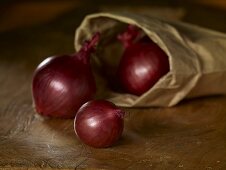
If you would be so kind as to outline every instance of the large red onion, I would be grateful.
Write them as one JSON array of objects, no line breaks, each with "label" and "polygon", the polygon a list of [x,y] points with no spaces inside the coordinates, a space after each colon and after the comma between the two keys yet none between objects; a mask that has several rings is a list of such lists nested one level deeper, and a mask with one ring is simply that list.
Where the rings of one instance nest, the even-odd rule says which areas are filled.
[{"label": "large red onion", "polygon": [[112,146],[119,139],[122,134],[123,130],[124,122],[123,118],[125,113],[111,102],[104,100],[94,100],[84,104],[78,111],[75,117],[74,126],[75,131],[77,135],[80,139],[82,141],[86,144],[93,147],[100,148]]},{"label": "large red onion", "polygon": [[168,57],[162,49],[152,41],[146,37],[142,38],[139,38],[140,30],[136,27],[132,25],[129,25],[126,31],[118,36],[118,38],[123,44],[125,48],[124,52],[119,65],[117,73],[119,78],[120,83],[126,92],[137,95],[141,95],[147,91],[164,75],[169,71],[169,64]]},{"label": "large red onion", "polygon": [[33,103],[34,101],[35,108],[38,113],[45,116],[65,118],[73,118],[81,105],[90,100],[94,96],[96,89],[95,81],[94,79],[89,61],[91,53],[94,51],[94,46],[99,40],[99,33],[97,33],[92,37],[91,41],[86,41],[83,46],[79,52],[71,55],[54,56],[46,59],[39,65],[35,71],[33,78],[32,87]]}]

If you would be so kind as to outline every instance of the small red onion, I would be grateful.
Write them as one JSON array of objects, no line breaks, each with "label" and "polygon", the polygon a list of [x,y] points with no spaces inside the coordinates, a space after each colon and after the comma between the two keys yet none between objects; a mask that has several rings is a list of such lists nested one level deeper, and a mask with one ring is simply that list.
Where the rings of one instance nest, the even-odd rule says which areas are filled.
[{"label": "small red onion", "polygon": [[140,30],[136,27],[132,25],[129,25],[126,31],[118,36],[118,38],[123,44],[125,48],[122,58],[121,58],[117,73],[119,78],[120,83],[126,92],[137,95],[141,95],[147,91],[164,75],[169,71],[169,64],[168,57],[162,49],[152,41],[146,37],[139,38]]},{"label": "small red onion", "polygon": [[81,141],[90,146],[98,148],[102,148],[111,146],[116,143],[122,134],[123,130],[124,122],[124,112],[111,102],[104,100],[94,100],[84,104],[78,111],[75,118],[74,123],[74,128],[75,132]]},{"label": "small red onion", "polygon": [[73,118],[81,105],[90,100],[94,96],[96,89],[95,81],[94,79],[89,61],[91,53],[94,51],[94,46],[99,40],[99,33],[97,33],[92,37],[91,41],[86,41],[83,46],[79,52],[71,55],[54,56],[46,59],[39,65],[35,71],[33,78],[32,87],[33,103],[34,101],[35,108],[38,113],[45,116],[65,118]]}]

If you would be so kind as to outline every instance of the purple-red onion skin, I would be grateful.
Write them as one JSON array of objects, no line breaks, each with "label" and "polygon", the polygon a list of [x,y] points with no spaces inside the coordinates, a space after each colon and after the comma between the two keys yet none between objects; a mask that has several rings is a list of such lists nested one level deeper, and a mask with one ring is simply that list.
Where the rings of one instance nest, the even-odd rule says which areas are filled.
[{"label": "purple-red onion skin", "polygon": [[77,111],[81,106],[83,104],[93,98],[96,91],[96,86],[94,78],[89,61],[91,53],[95,50],[94,48],[95,44],[99,41],[100,33],[95,33],[90,41],[85,41],[83,46],[78,53],[71,55],[64,55],[60,56],[50,57],[44,60],[37,68],[33,76],[32,87],[32,93],[34,105],[37,112],[42,115],[50,117],[67,118],[74,118]]},{"label": "purple-red onion skin", "polygon": [[74,124],[74,128],[75,132],[81,141],[90,146],[97,148],[102,148],[109,147],[113,145],[118,141],[122,134],[124,125],[124,116],[125,112],[124,112],[112,103],[108,101],[104,100],[94,100],[84,104],[78,111],[75,118]]},{"label": "purple-red onion skin", "polygon": [[91,69],[88,64],[85,64],[78,60],[73,56],[64,55],[56,57],[48,58],[42,62],[35,72],[32,85],[33,99],[35,106],[36,111],[40,114],[46,116],[52,117],[69,118],[74,118],[76,112],[80,107],[81,105],[90,100],[94,96],[96,89],[95,81],[92,73]]},{"label": "purple-red onion skin", "polygon": [[128,42],[126,43],[121,40],[125,47],[125,49],[118,68],[117,74],[121,85],[126,92],[139,96],[146,92],[164,75],[169,72],[169,64],[168,57],[163,50],[150,40],[142,39],[136,42]]}]

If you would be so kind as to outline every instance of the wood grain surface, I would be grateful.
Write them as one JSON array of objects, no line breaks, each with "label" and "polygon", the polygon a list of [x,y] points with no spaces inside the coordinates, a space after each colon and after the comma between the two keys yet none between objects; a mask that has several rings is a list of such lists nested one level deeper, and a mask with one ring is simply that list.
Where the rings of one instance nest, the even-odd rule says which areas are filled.
[{"label": "wood grain surface", "polygon": [[[88,8],[76,7],[71,11],[51,18],[48,22],[44,19],[45,23],[38,20],[38,24],[31,24],[23,26],[15,27],[0,31],[0,138],[0,169],[13,169],[20,170],[25,169],[34,170],[43,168],[48,169],[142,169],[170,170],[172,169],[191,170],[201,169],[206,170],[222,170],[226,169],[226,96],[215,96],[184,101],[177,106],[170,108],[136,108],[128,109],[124,108],[127,112],[125,120],[125,127],[122,138],[115,146],[103,149],[95,149],[82,144],[76,137],[73,130],[73,120],[45,119],[37,115],[33,109],[30,89],[33,70],[34,70],[38,63],[48,56],[73,52],[74,31],[85,15],[98,9],[98,7]],[[226,12],[207,8],[192,7],[194,11],[189,10],[191,7],[183,7],[186,13],[182,20],[226,32],[226,26],[223,20],[222,14],[226,15]],[[205,15],[210,19],[205,21],[198,17]],[[56,15],[57,12],[49,13],[46,10],[46,15]]]}]

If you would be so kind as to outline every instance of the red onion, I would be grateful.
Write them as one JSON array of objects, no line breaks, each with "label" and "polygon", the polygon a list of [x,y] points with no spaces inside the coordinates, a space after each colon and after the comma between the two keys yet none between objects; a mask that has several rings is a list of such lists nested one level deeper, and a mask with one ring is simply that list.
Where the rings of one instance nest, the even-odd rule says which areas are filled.
[{"label": "red onion", "polygon": [[125,113],[111,102],[104,100],[94,100],[84,104],[78,111],[75,117],[74,124],[74,126],[75,132],[80,139],[82,141],[86,144],[93,147],[100,148],[112,146],[119,139],[121,135],[123,130],[124,122],[123,118]]},{"label": "red onion", "polygon": [[83,46],[79,52],[71,55],[54,56],[46,59],[39,65],[35,71],[33,78],[32,87],[32,91],[33,99],[36,111],[40,114],[45,116],[65,118],[73,118],[81,105],[90,100],[94,96],[96,89],[95,81],[94,79],[89,61],[91,53],[94,51],[94,46],[99,40],[99,33],[97,33],[92,37],[91,41],[86,41]]},{"label": "red onion", "polygon": [[140,32],[136,26],[129,25],[126,31],[118,36],[118,38],[123,44],[125,48],[122,58],[121,58],[117,73],[119,78],[120,83],[126,92],[137,95],[141,95],[147,91],[164,75],[169,71],[169,64],[168,57],[161,48],[152,41],[146,37],[142,38],[139,38]]}]

